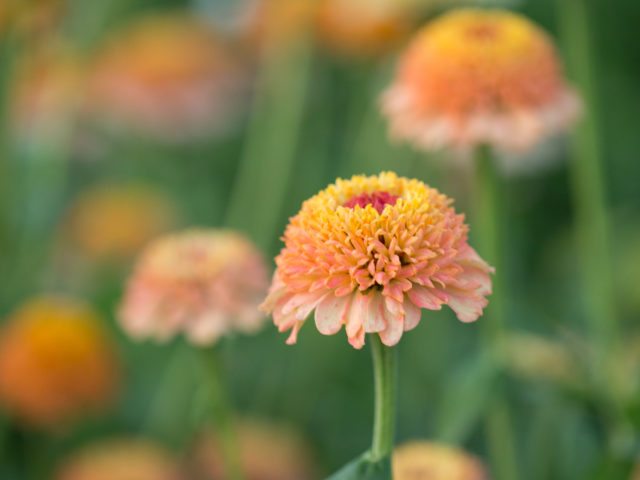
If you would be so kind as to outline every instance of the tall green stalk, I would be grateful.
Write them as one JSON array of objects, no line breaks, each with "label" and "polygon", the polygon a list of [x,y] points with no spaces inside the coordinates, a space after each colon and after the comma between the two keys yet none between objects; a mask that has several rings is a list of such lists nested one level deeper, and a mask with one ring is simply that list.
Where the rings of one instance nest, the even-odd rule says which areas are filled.
[{"label": "tall green stalk", "polygon": [[370,460],[375,463],[382,460],[392,454],[394,442],[396,407],[396,385],[397,353],[395,348],[385,346],[377,333],[369,335],[373,360],[374,380],[374,394],[375,402],[373,436],[370,452]]},{"label": "tall green stalk", "polygon": [[310,76],[312,50],[310,42],[306,39],[294,42],[279,52],[265,58],[255,95],[253,113],[248,128],[244,153],[241,159],[227,212],[226,225],[244,230],[263,248],[270,248],[286,199],[295,161]]},{"label": "tall green stalk", "polygon": [[[502,226],[505,219],[499,172],[491,149],[487,146],[478,146],[475,160],[476,178],[475,192],[476,221],[474,227],[478,241],[480,254],[497,269],[493,281],[493,292],[481,323],[483,328],[484,346],[495,354],[499,362],[503,362],[505,322],[506,322],[504,251]],[[515,442],[508,404],[500,395],[492,404],[487,415],[487,436],[496,480],[511,480],[519,478],[516,457]]]},{"label": "tall green stalk", "polygon": [[218,357],[212,348],[202,352],[203,367],[206,373],[204,377],[211,404],[211,416],[215,426],[218,440],[220,441],[223,459],[225,466],[226,478],[230,480],[245,480],[243,472],[232,411],[230,407],[226,389],[222,381]]},{"label": "tall green stalk", "polygon": [[575,232],[580,254],[585,301],[592,336],[599,353],[596,363],[606,365],[606,356],[617,336],[617,328],[611,267],[610,232],[604,177],[602,169],[600,129],[598,123],[598,108],[596,100],[597,81],[593,64],[594,50],[591,45],[587,1],[583,0],[557,0],[561,34],[566,56],[566,62],[569,75],[577,84],[584,102],[584,117],[575,130],[572,141],[570,169],[575,217]]},{"label": "tall green stalk", "polygon": [[591,364],[598,390],[605,393],[605,408],[610,419],[609,443],[613,451],[622,454],[632,454],[634,447],[633,430],[624,410],[625,398],[616,398],[613,390],[608,387],[609,377],[616,351],[620,348],[620,329],[616,308],[612,267],[611,230],[603,165],[597,96],[597,69],[591,35],[589,5],[586,0],[557,0],[557,7],[559,23],[569,76],[577,85],[584,102],[584,117],[574,132],[571,144],[570,172],[575,222],[575,238],[580,257],[583,298],[591,341],[595,354]]}]

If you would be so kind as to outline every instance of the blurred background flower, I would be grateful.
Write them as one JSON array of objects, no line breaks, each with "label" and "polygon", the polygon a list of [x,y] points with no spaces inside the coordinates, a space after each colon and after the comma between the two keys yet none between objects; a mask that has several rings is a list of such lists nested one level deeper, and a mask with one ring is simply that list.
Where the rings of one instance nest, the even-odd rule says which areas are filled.
[{"label": "blurred background flower", "polygon": [[66,427],[69,422],[76,421],[86,416],[104,412],[114,401],[118,385],[118,364],[114,347],[92,309],[80,302],[59,297],[45,296],[31,299],[12,314],[8,323],[3,327],[0,339],[0,402],[6,410],[31,426],[56,430]]},{"label": "blurred background flower", "polygon": [[167,449],[148,440],[136,439],[116,439],[114,440],[105,440],[100,443],[82,448],[65,460],[55,476],[55,480],[188,480],[181,470],[179,460]]},{"label": "blurred background flower", "polygon": [[189,340],[197,344],[212,344],[222,335],[234,332],[254,332],[261,326],[263,317],[256,307],[266,291],[267,277],[265,264],[260,254],[247,238],[233,231],[201,230],[194,229],[158,238],[143,251],[128,285],[120,310],[122,327],[132,336],[138,338],[150,337],[160,341],[165,341],[180,333],[184,333]]},{"label": "blurred background flower", "polygon": [[[304,438],[296,431],[288,427],[254,419],[246,419],[238,423],[237,432],[240,449],[241,462],[246,480],[315,480],[320,478],[309,446]],[[220,449],[214,433],[203,434],[195,446],[192,455],[192,468],[197,478],[208,478],[212,480],[221,480],[227,478],[220,455]]]},{"label": "blurred background flower", "polygon": [[247,91],[248,83],[247,74],[238,55],[233,53],[232,47],[204,21],[183,12],[143,17],[112,34],[94,60],[88,82],[87,107],[90,112],[112,129],[122,133],[130,129],[142,134],[152,136],[158,141],[180,141],[209,136],[228,127],[231,116],[237,115],[239,105]]},{"label": "blurred background flower", "polygon": [[457,448],[443,444],[434,443],[423,441],[413,441],[397,447],[393,456],[393,480],[488,480],[489,477],[485,468],[479,459]]}]

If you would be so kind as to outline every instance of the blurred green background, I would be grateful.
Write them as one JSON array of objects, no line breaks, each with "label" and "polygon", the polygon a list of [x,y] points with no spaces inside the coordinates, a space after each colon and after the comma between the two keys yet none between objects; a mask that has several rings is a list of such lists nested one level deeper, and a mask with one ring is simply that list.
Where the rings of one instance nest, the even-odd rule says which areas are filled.
[{"label": "blurred green background", "polygon": [[[17,0],[19,15],[0,14],[1,57],[0,210],[0,313],[5,319],[26,299],[45,292],[72,295],[95,305],[116,340],[125,380],[116,407],[104,416],[52,435],[32,430],[3,413],[0,479],[25,479],[25,466],[37,451],[44,465],[53,465],[77,447],[106,436],[143,434],[181,452],[186,449],[201,417],[194,409],[200,380],[189,356],[175,356],[190,349],[181,340],[165,345],[129,341],[116,324],[115,312],[136,253],[104,258],[81,251],[69,232],[70,215],[83,193],[97,186],[141,184],[165,194],[175,211],[175,226],[226,226],[244,231],[262,248],[271,266],[288,218],[297,212],[301,202],[339,177],[390,170],[420,179],[455,198],[458,211],[470,213],[469,174],[447,161],[447,154],[427,155],[390,142],[378,107],[379,95],[390,81],[405,38],[374,54],[342,50],[321,38],[302,16],[253,31],[243,2],[212,0],[70,0],[66,2]],[[513,450],[521,479],[628,479],[640,444],[640,361],[636,323],[640,315],[640,174],[638,129],[640,62],[640,3],[633,0],[588,3],[588,41],[581,51],[591,65],[593,111],[606,196],[619,343],[599,379],[593,370],[594,338],[588,334],[588,302],[584,302],[575,236],[569,142],[561,138],[534,154],[554,158],[545,169],[504,178],[506,247],[503,276],[508,280],[508,368],[498,368],[483,348],[477,325],[463,325],[448,310],[424,313],[420,327],[403,337],[400,347],[398,441],[421,437],[458,444],[493,464],[486,432],[487,412],[498,399],[506,400],[514,429]],[[90,69],[106,41],[132,20],[166,11],[177,18],[187,11],[215,28],[237,74],[234,104],[223,125],[180,138],[97,120],[76,105],[74,95],[37,109],[32,120],[20,123],[21,62],[51,50],[54,63],[70,53]],[[233,405],[239,414],[293,426],[309,440],[320,474],[331,473],[369,445],[372,413],[372,378],[369,354],[350,348],[342,334],[323,338],[310,324],[304,328],[297,346],[284,346],[285,338],[268,322],[258,335],[227,338],[218,345]],[[525,0],[501,5],[523,13],[550,32],[563,47],[559,18],[578,0]],[[431,4],[426,0],[411,4],[412,24],[418,26],[443,10],[463,3]],[[177,357],[184,363],[178,375],[169,368]],[[103,235],[98,217],[95,236]],[[185,127],[178,119],[171,131]],[[117,214],[103,221],[118,223]]]}]

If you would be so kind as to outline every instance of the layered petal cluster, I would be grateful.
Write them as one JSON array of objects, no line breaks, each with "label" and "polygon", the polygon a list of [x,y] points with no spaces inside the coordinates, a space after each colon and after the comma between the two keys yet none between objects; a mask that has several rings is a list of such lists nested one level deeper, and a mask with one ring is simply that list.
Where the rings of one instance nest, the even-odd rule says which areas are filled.
[{"label": "layered petal cluster", "polygon": [[391,172],[370,177],[356,176],[349,180],[340,180],[304,203],[300,212],[291,219],[284,236],[285,246],[276,259],[277,267],[269,294],[261,308],[271,313],[280,331],[292,330],[287,343],[295,343],[300,329],[308,316],[315,311],[315,324],[322,334],[335,334],[344,326],[350,343],[357,349],[364,345],[366,333],[378,333],[384,344],[391,346],[398,343],[403,333],[416,327],[421,319],[421,309],[438,310],[444,305],[451,307],[461,321],[470,322],[478,319],[487,303],[486,296],[491,293],[490,268],[467,242],[468,229],[462,216],[455,213],[449,198],[419,181],[399,177]]},{"label": "layered petal cluster", "polygon": [[161,341],[169,339],[182,332],[193,342],[199,344],[212,344],[222,335],[232,331],[253,332],[261,326],[263,317],[257,308],[268,286],[266,268],[262,256],[251,242],[240,234],[231,231],[208,229],[194,229],[161,237],[153,242],[143,251],[128,285],[120,310],[120,318],[123,328],[132,336],[138,338],[151,337]]},{"label": "layered petal cluster", "polygon": [[91,309],[75,301],[54,297],[43,297],[31,300],[14,313],[0,333],[0,403],[11,413],[33,426],[50,429],[61,428],[67,423],[104,409],[113,400],[118,384],[118,368],[114,348],[99,324],[99,320]]},{"label": "layered petal cluster", "polygon": [[457,448],[442,444],[423,441],[415,441],[399,446],[394,450],[392,463],[394,480],[485,480],[489,478],[486,469],[479,459]]},{"label": "layered petal cluster", "polygon": [[77,252],[88,258],[96,260],[118,260],[127,259],[136,254],[144,245],[157,236],[170,230],[177,222],[176,208],[170,198],[161,192],[141,184],[104,184],[89,189],[81,193],[70,208],[64,232]]},{"label": "layered petal cluster", "polygon": [[383,110],[390,122],[391,136],[406,140],[426,150],[448,147],[466,148],[485,143],[507,151],[524,151],[547,136],[567,128],[578,116],[580,103],[574,91],[567,86],[553,42],[545,32],[522,16],[507,11],[464,9],[446,14],[429,24],[418,33],[402,58],[395,81],[383,96]]},{"label": "layered petal cluster", "polygon": [[55,476],[55,480],[187,480],[187,476],[180,471],[178,460],[168,451],[163,447],[148,441],[136,439],[115,439],[86,447],[73,455],[62,464]]},{"label": "layered petal cluster", "polygon": [[194,18],[174,14],[150,16],[139,21],[113,36],[97,57],[89,78],[88,109],[115,125],[122,123],[164,141],[179,141],[201,136],[226,128],[244,93],[245,81],[243,69],[222,40],[204,23]]},{"label": "layered petal cluster", "polygon": [[[307,441],[296,431],[284,426],[254,419],[244,419],[238,423],[237,434],[241,466],[247,480],[311,480],[319,478]],[[211,432],[203,435],[196,444],[192,457],[193,470],[199,474],[198,478],[224,479],[228,477],[225,471],[220,439]]]}]

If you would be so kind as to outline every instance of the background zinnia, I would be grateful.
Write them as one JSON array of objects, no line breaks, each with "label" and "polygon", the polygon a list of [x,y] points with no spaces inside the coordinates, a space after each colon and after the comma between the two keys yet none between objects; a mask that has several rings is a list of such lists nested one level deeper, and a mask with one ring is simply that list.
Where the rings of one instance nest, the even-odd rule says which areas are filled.
[{"label": "background zinnia", "polygon": [[0,334],[0,404],[11,414],[30,425],[43,428],[57,429],[86,416],[102,412],[112,403],[117,392],[119,371],[115,350],[95,313],[83,303],[59,297],[37,297],[28,301],[14,312]]},{"label": "background zinnia", "polygon": [[261,255],[248,239],[235,232],[222,230],[193,229],[160,237],[144,249],[130,279],[120,310],[120,317],[123,328],[134,337],[167,340],[182,332],[196,344],[212,344],[222,335],[234,332],[254,332],[262,325],[262,316],[257,308],[267,286],[266,268]]},{"label": "background zinnia", "polygon": [[395,449],[393,459],[393,480],[488,480],[489,476],[485,468],[479,459],[455,447],[437,443],[424,441],[414,441],[401,445]]}]

